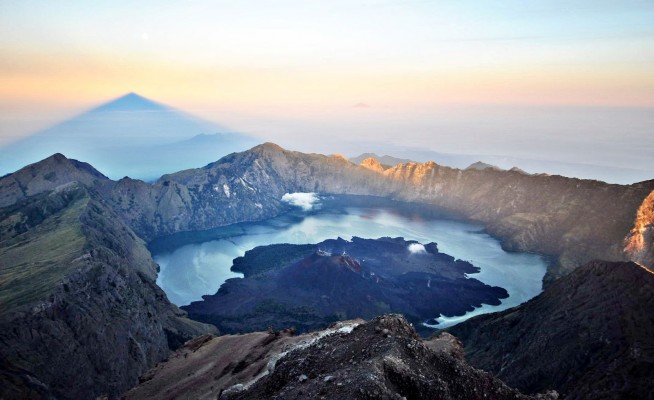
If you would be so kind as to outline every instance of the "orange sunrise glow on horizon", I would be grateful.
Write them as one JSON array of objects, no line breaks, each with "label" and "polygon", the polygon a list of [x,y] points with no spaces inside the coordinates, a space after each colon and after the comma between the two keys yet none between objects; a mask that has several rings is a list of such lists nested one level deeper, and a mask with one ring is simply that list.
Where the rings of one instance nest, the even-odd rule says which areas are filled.
[{"label": "orange sunrise glow on horizon", "polygon": [[[530,156],[520,141],[529,142],[530,129],[536,127],[533,138],[549,137],[554,142],[570,134],[560,127],[572,118],[582,137],[602,138],[598,145],[613,148],[609,135],[623,136],[635,143],[646,136],[654,105],[654,4],[646,1],[537,1],[533,2],[433,1],[276,1],[84,2],[67,0],[62,2],[28,1],[0,3],[0,145],[10,143],[131,91],[253,136],[313,151],[334,151],[324,139],[324,135],[345,141],[355,137],[365,140],[401,143],[399,137],[412,143],[428,141],[431,150]],[[633,154],[640,168],[650,168],[647,155]],[[304,142],[308,132],[320,139]],[[475,126],[470,126],[472,114],[477,115]]]}]

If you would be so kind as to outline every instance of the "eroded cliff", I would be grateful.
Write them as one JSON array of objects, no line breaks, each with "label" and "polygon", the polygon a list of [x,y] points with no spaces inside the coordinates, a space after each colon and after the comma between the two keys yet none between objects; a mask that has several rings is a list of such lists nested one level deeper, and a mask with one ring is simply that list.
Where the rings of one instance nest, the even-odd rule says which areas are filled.
[{"label": "eroded cliff", "polygon": [[632,260],[652,269],[654,266],[654,191],[652,191],[646,199],[642,203],[637,212],[633,227],[625,240],[625,252]]}]

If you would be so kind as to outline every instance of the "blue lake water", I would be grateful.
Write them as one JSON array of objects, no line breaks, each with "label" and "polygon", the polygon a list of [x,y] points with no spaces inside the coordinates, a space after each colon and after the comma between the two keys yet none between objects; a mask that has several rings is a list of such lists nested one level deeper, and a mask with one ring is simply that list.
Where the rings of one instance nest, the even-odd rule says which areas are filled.
[{"label": "blue lake water", "polygon": [[232,260],[257,246],[279,243],[308,244],[339,237],[350,240],[353,236],[365,238],[400,237],[422,243],[436,242],[440,251],[459,259],[469,261],[482,269],[480,273],[469,275],[489,285],[504,287],[510,295],[498,306],[484,305],[463,316],[451,317],[441,316],[437,319],[441,328],[452,325],[478,314],[502,310],[523,303],[541,292],[542,279],[546,270],[546,264],[540,256],[522,253],[507,253],[502,249],[498,240],[483,232],[482,226],[420,212],[413,207],[411,213],[386,205],[366,205],[348,206],[344,205],[320,207],[320,203],[328,203],[327,198],[312,205],[303,204],[296,211],[259,223],[240,224],[236,230],[234,226],[216,229],[212,231],[219,239],[184,245],[169,252],[161,252],[154,255],[154,259],[161,266],[157,282],[174,304],[182,306],[201,299],[202,295],[215,293],[226,279],[243,277],[238,273],[230,272]]}]

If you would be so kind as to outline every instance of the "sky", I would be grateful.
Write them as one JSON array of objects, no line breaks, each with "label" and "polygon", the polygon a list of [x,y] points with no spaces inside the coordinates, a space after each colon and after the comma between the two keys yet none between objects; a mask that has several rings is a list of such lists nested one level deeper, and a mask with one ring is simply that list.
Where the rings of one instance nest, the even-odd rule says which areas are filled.
[{"label": "sky", "polygon": [[[479,154],[501,154],[567,160],[579,159],[623,165],[636,157],[641,168],[654,168],[654,92],[654,1],[475,0],[261,1],[122,1],[16,1],[0,0],[0,146],[128,92],[135,92],[227,126],[298,149],[314,150],[355,141],[424,147],[437,151]],[[621,151],[614,162],[609,155]]]}]

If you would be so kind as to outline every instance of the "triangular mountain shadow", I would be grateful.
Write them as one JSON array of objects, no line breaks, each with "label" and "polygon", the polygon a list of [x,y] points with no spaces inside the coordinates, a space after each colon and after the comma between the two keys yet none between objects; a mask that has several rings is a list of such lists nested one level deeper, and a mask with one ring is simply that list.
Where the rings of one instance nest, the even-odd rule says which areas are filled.
[{"label": "triangular mountain shadow", "polygon": [[124,111],[173,111],[175,110],[165,105],[146,98],[133,92],[131,92],[107,103],[101,105],[87,112],[88,113]]},{"label": "triangular mountain shadow", "polygon": [[[25,165],[45,158],[54,153],[62,153],[68,157],[90,162],[106,175],[115,179],[125,176],[147,180],[155,179],[163,174],[189,168],[202,166],[232,152],[245,150],[259,142],[248,136],[234,132],[220,125],[189,115],[184,112],[133,93],[129,93],[120,97],[0,149],[0,175],[14,171]],[[201,141],[193,138],[199,135],[203,135]]]}]

